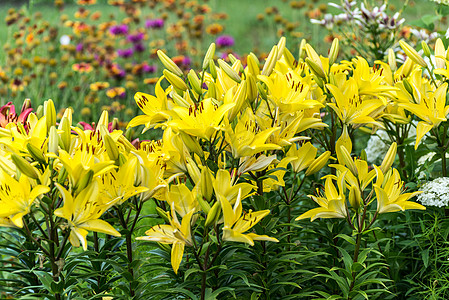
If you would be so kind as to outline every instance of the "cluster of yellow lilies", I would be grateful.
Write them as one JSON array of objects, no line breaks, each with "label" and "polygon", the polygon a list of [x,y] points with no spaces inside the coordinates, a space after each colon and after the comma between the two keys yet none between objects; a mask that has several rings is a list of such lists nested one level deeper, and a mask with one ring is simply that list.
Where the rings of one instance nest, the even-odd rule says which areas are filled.
[{"label": "cluster of yellow lilies", "polygon": [[[141,142],[137,148],[128,141],[120,130],[108,130],[108,114],[103,113],[94,130],[82,130],[72,124],[72,112],[69,108],[57,123],[53,101],[46,101],[41,118],[31,113],[26,124],[10,123],[0,131],[0,226],[24,226],[24,218],[39,206],[51,211],[70,232],[69,240],[73,246],[88,247],[87,237],[89,230],[119,237],[119,231],[101,218],[106,211],[132,197],[139,197],[141,201],[155,199],[164,224],[154,226],[138,239],[171,244],[171,260],[174,271],[178,271],[186,247],[197,248],[196,228],[214,228],[219,241],[243,242],[252,245],[257,241],[278,241],[273,235],[254,231],[253,227],[269,214],[270,210],[254,210],[247,198],[291,188],[284,178],[287,172],[304,179],[326,169],[324,189],[309,197],[319,205],[296,218],[345,218],[360,232],[365,225],[353,219],[372,207],[376,214],[424,207],[410,200],[417,192],[405,193],[399,172],[393,167],[397,146],[394,142],[380,166],[371,165],[364,159],[352,156],[353,132],[359,129],[372,132],[385,126],[385,122],[409,124],[414,117],[419,118],[415,148],[426,133],[446,120],[449,106],[445,106],[449,63],[441,41],[437,42],[435,53],[437,66],[429,66],[419,54],[407,44],[401,44],[409,58],[398,68],[393,55],[388,56],[388,62],[377,62],[371,67],[363,57],[337,63],[338,40],[334,41],[327,57],[319,56],[310,45],[301,42],[298,60],[285,46],[286,41],[284,37],[273,47],[263,65],[253,53],[246,57],[245,63],[230,54],[228,62],[214,59],[215,45],[211,44],[199,73],[192,70],[186,74],[163,52],[157,52],[166,69],[155,87],[155,95],[137,93],[134,98],[144,114],[131,119],[129,127],[143,125],[145,129],[162,128],[161,140]],[[423,73],[431,69],[439,78],[428,77]]]}]

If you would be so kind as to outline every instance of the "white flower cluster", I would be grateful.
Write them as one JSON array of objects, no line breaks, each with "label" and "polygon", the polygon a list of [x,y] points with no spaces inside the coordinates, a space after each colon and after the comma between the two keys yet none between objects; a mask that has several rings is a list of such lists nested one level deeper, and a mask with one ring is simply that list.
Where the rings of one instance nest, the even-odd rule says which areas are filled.
[{"label": "white flower cluster", "polygon": [[449,0],[431,0],[431,1],[441,4],[445,5],[449,5]]},{"label": "white flower cluster", "polygon": [[448,206],[449,202],[449,177],[441,177],[426,183],[419,188],[424,192],[417,196],[417,200],[426,206],[431,206],[444,207]]},{"label": "white flower cluster", "polygon": [[367,146],[365,150],[367,157],[368,162],[373,163],[377,163],[381,161],[384,157],[389,149],[389,145],[388,145],[383,141],[389,141],[389,137],[386,131],[382,130],[377,130],[376,135],[372,135],[368,141]]},{"label": "white flower cluster", "polygon": [[405,19],[399,19],[400,15],[396,13],[391,17],[386,14],[386,10],[387,6],[384,4],[379,7],[374,7],[370,9],[366,8],[363,2],[360,4],[360,8],[356,7],[357,1],[344,0],[341,5],[334,3],[329,3],[329,6],[332,6],[342,11],[342,13],[334,15],[332,14],[326,14],[322,20],[311,19],[311,22],[315,24],[319,24],[330,30],[334,25],[338,25],[344,22],[351,23],[361,27],[367,28],[372,25],[379,26],[377,28],[394,30],[404,23]]}]

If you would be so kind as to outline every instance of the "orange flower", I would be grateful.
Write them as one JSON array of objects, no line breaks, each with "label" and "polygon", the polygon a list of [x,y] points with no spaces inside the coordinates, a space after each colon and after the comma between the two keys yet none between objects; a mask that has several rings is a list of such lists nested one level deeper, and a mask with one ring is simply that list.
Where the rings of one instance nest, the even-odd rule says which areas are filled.
[{"label": "orange flower", "polygon": [[107,82],[96,82],[91,84],[90,83],[90,87],[91,91],[99,91],[105,89],[109,87],[109,83]]},{"label": "orange flower", "polygon": [[91,5],[96,4],[96,0],[78,0],[77,3],[77,4],[82,5]]},{"label": "orange flower", "polygon": [[122,87],[114,87],[110,89],[106,92],[106,95],[110,98],[121,97],[125,95],[125,89]]},{"label": "orange flower", "polygon": [[208,34],[215,35],[221,33],[223,30],[223,26],[219,24],[215,23],[208,26],[207,25],[206,31]]},{"label": "orange flower", "polygon": [[92,67],[89,63],[82,62],[78,64],[73,64],[72,66],[72,70],[81,73],[87,73],[91,72],[93,68]]}]

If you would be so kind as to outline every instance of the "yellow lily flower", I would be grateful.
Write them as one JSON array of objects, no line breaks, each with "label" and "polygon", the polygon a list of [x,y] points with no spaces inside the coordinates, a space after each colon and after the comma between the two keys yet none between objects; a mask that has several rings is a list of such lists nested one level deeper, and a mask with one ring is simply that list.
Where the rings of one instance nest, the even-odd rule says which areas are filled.
[{"label": "yellow lily flower", "polygon": [[0,219],[4,219],[0,222],[0,226],[8,226],[12,225],[22,228],[23,226],[23,216],[29,213],[31,206],[39,196],[50,191],[49,187],[41,185],[37,185],[31,188],[29,178],[22,174],[18,181],[2,170],[0,168]]},{"label": "yellow lily flower", "polygon": [[137,159],[133,157],[129,159],[126,163],[120,166],[119,170],[113,169],[99,176],[100,201],[98,201],[109,208],[115,204],[119,205],[131,197],[138,194],[148,191],[148,188],[143,186],[134,186],[136,174],[137,163]]},{"label": "yellow lily flower", "polygon": [[442,122],[447,120],[446,117],[449,112],[449,105],[445,105],[446,103],[446,95],[448,84],[444,83],[433,92],[431,92],[427,95],[423,95],[419,103],[399,103],[398,105],[409,111],[421,119],[422,121],[419,122],[416,129],[416,136],[415,148],[416,150],[421,140],[425,134],[429,132],[432,128],[436,127]]},{"label": "yellow lily flower", "polygon": [[377,209],[378,213],[383,213],[401,211],[408,209],[416,209],[425,210],[426,208],[422,205],[408,200],[418,194],[423,193],[420,191],[409,193],[403,193],[403,181],[401,181],[400,174],[396,169],[392,169],[384,176],[379,167],[375,166],[378,178],[375,184],[373,185],[375,190],[377,201]]},{"label": "yellow lily flower", "polygon": [[346,172],[339,174],[337,180],[338,192],[333,182],[331,177],[327,177],[325,183],[325,193],[326,194],[322,195],[317,188],[317,196],[309,195],[320,207],[312,209],[304,213],[295,219],[296,221],[309,218],[313,221],[318,218],[343,218],[347,217],[347,213],[345,193],[346,187],[345,180]]},{"label": "yellow lily flower", "polygon": [[192,246],[193,244],[191,233],[191,219],[194,212],[193,210],[188,213],[182,218],[182,222],[180,224],[173,209],[172,210],[172,217],[167,213],[170,223],[170,225],[157,225],[145,232],[146,236],[135,238],[139,240],[158,242],[165,244],[172,244],[171,257],[171,263],[173,269],[176,275],[182,260],[185,246]]},{"label": "yellow lily flower", "polygon": [[86,237],[89,231],[93,231],[107,234],[115,236],[120,236],[119,232],[113,228],[110,224],[103,220],[99,219],[101,216],[109,207],[101,202],[99,193],[100,191],[98,181],[93,181],[75,197],[67,190],[62,185],[55,183],[62,196],[64,203],[63,207],[56,209],[54,213],[58,217],[66,219],[71,230],[69,238],[70,243],[75,247],[82,245],[83,249],[87,251],[87,241]]},{"label": "yellow lily flower", "polygon": [[256,123],[255,118],[251,110],[252,109],[246,109],[239,120],[234,129],[232,129],[231,125],[227,125],[225,131],[226,140],[234,158],[249,156],[268,150],[278,150],[282,148],[278,145],[267,143],[266,142],[270,135],[279,130],[280,127],[271,128],[260,131]]},{"label": "yellow lily flower", "polygon": [[316,152],[317,154],[317,149],[309,142],[308,142],[299,147],[295,144],[292,145],[289,150],[286,154],[287,157],[291,157],[294,159],[290,163],[295,173],[298,173],[305,169],[309,167],[311,163],[315,160]]},{"label": "yellow lily flower", "polygon": [[335,103],[328,103],[326,104],[334,110],[341,121],[345,124],[352,124],[356,125],[363,124],[373,124],[383,128],[383,125],[375,120],[371,115],[384,105],[380,99],[368,99],[360,95],[358,91],[358,86],[355,79],[351,77],[345,83],[341,89],[334,85],[328,83],[326,86],[333,95],[335,99]]},{"label": "yellow lily flower", "polygon": [[233,103],[226,104],[219,106],[213,103],[213,99],[209,98],[199,103],[198,105],[187,108],[179,106],[172,109],[180,119],[175,119],[169,122],[168,125],[193,136],[196,136],[204,139],[209,140],[214,133],[222,128],[220,124],[224,116],[235,104]]},{"label": "yellow lily flower", "polygon": [[191,212],[195,213],[201,209],[197,200],[197,188],[195,188],[191,191],[185,184],[179,184],[177,185],[171,185],[169,191],[167,192],[166,199],[170,206],[174,208],[174,211],[183,217]]},{"label": "yellow lily flower", "polygon": [[233,172],[233,176],[231,176],[230,172],[226,170],[220,169],[216,172],[216,176],[213,180],[213,187],[216,195],[222,195],[233,205],[236,201],[238,196],[240,195],[241,199],[245,199],[253,194],[252,191],[255,187],[251,184],[247,183],[237,183],[236,172]]},{"label": "yellow lily flower", "polygon": [[156,85],[155,90],[156,97],[151,95],[139,92],[135,94],[134,98],[137,104],[144,114],[139,116],[134,117],[128,124],[127,127],[135,127],[139,125],[145,125],[146,128],[152,128],[158,123],[163,122],[169,119],[171,115],[170,115],[166,93],[163,89],[160,84],[161,80],[165,77],[161,77],[158,81]]},{"label": "yellow lily flower", "polygon": [[238,196],[233,208],[227,198],[222,195],[218,194],[218,198],[222,208],[224,221],[223,234],[223,241],[231,241],[247,243],[253,246],[254,244],[254,240],[260,240],[278,242],[277,239],[264,235],[258,235],[253,233],[243,234],[250,229],[271,212],[268,210],[253,212],[250,210],[242,215],[242,207],[240,195]]}]

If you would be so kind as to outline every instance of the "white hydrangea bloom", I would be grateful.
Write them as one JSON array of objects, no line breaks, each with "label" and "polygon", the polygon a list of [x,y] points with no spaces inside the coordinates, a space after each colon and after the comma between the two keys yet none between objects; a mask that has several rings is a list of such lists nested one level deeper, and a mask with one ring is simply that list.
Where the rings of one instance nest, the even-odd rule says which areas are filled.
[{"label": "white hydrangea bloom", "polygon": [[365,149],[368,161],[374,163],[378,162],[382,160],[386,154],[389,148],[389,145],[388,145],[384,142],[385,140],[389,141],[389,137],[386,131],[378,129],[376,133],[378,133],[376,135],[372,135],[369,140]]},{"label": "white hydrangea bloom", "polygon": [[431,206],[444,207],[448,206],[449,200],[449,177],[441,177],[426,183],[419,189],[424,192],[417,196],[417,200],[425,206]]}]

